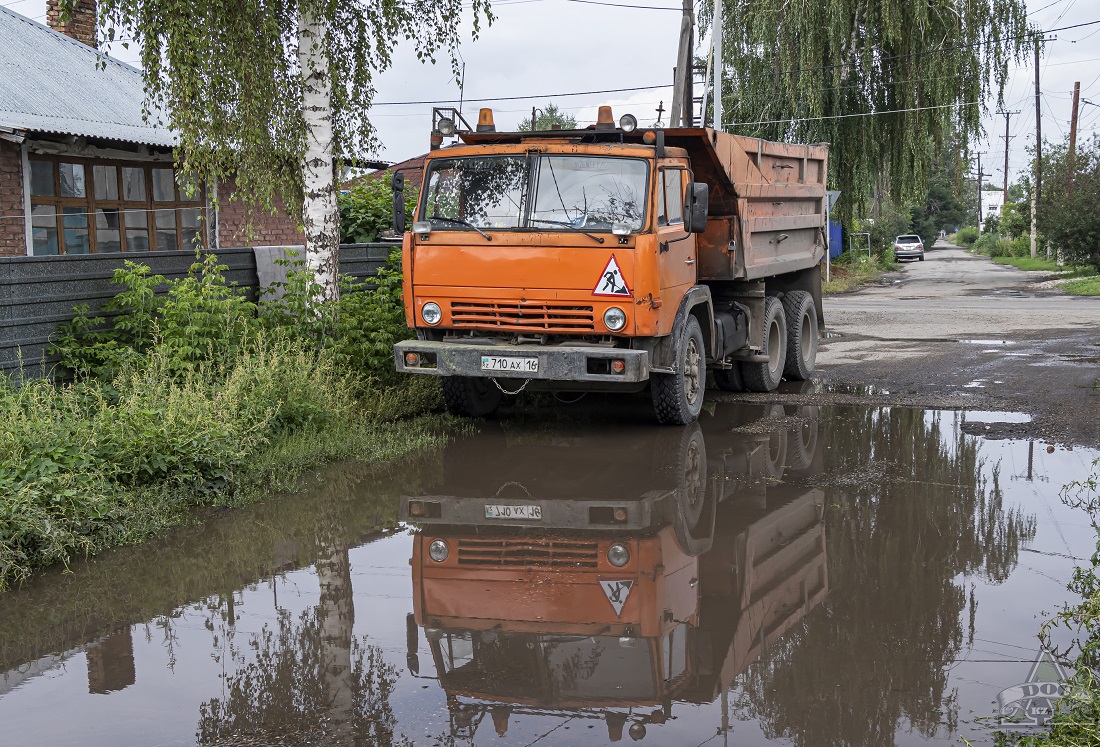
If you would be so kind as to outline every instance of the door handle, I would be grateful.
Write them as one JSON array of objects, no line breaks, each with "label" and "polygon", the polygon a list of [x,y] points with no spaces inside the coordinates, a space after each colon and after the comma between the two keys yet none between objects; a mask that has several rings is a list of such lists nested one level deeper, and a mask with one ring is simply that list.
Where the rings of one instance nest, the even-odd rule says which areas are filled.
[{"label": "door handle", "polygon": [[685,260],[685,263],[689,265],[694,265],[696,261],[694,258],[689,259]]}]

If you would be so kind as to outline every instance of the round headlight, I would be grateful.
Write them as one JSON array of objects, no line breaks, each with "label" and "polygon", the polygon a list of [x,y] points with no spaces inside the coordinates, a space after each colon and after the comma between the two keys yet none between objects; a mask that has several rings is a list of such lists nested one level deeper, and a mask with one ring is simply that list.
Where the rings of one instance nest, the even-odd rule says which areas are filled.
[{"label": "round headlight", "polygon": [[628,133],[636,129],[638,125],[637,118],[631,114],[624,114],[619,121],[619,128]]},{"label": "round headlight", "polygon": [[442,313],[439,305],[434,302],[427,302],[422,306],[421,315],[424,322],[433,326],[439,323],[442,318]]},{"label": "round headlight", "polygon": [[616,543],[610,546],[607,553],[607,559],[614,567],[623,567],[629,562],[630,558],[629,550],[624,545]]},{"label": "round headlight", "polygon": [[446,137],[450,137],[454,135],[456,129],[454,120],[447,117],[441,117],[437,123],[437,127],[440,133],[441,134]]},{"label": "round headlight", "polygon": [[429,556],[433,561],[442,562],[446,560],[449,554],[449,549],[445,541],[438,539],[434,539],[429,545],[428,552]]},{"label": "round headlight", "polygon": [[612,331],[620,331],[625,325],[627,320],[624,311],[617,307],[610,307],[605,312],[603,318],[606,328]]}]

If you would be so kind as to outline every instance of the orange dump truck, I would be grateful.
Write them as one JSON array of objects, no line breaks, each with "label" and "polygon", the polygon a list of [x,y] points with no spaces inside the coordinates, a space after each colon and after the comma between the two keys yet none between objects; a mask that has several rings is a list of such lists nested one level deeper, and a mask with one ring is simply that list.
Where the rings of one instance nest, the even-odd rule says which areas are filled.
[{"label": "orange dump truck", "polygon": [[[505,394],[522,390],[651,392],[656,417],[661,423],[686,424],[699,417],[708,369],[723,390],[774,391],[782,378],[805,379],[813,369],[822,322],[820,264],[825,254],[827,146],[775,143],[702,128],[641,129],[629,114],[615,124],[609,107],[601,107],[598,124],[586,130],[497,133],[490,110],[484,108],[473,131],[459,131],[460,143],[431,151],[424,164],[423,186],[412,229],[403,238],[404,298],[407,320],[417,337],[394,346],[399,371],[440,376],[446,405],[453,413],[479,417],[493,412]],[[437,133],[456,133],[454,120],[437,117]],[[403,232],[404,216],[395,214],[395,228]],[[393,184],[398,193],[404,180],[398,173]]]}]

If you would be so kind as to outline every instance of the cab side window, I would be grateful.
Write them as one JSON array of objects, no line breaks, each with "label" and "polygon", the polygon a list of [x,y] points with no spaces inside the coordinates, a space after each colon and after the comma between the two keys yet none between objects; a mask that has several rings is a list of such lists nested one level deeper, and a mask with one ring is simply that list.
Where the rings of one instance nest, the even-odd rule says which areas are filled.
[{"label": "cab side window", "polygon": [[660,180],[658,199],[658,225],[663,226],[683,223],[683,169],[661,169],[660,174]]}]

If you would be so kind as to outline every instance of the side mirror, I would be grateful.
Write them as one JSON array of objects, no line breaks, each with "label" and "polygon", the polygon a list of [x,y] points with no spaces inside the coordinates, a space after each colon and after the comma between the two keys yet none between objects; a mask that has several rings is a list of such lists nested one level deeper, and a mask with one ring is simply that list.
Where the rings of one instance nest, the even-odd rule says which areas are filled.
[{"label": "side mirror", "polygon": [[391,183],[393,199],[393,228],[396,235],[400,237],[405,231],[404,183],[404,176],[402,172],[398,171],[393,174]]},{"label": "side mirror", "polygon": [[706,230],[709,206],[709,187],[706,183],[692,182],[689,186],[687,197],[688,201],[685,212],[685,230],[691,233],[702,233]]}]

